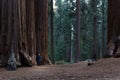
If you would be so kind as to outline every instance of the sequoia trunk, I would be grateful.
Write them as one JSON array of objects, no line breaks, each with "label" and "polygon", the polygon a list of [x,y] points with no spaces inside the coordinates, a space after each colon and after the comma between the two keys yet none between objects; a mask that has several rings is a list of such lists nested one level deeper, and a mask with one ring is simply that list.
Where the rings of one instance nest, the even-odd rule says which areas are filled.
[{"label": "sequoia trunk", "polygon": [[48,1],[46,0],[35,0],[35,14],[36,22],[35,20],[36,24],[35,26],[36,28],[36,41],[37,45],[36,43],[37,47],[37,54],[40,53],[43,59],[41,64],[48,64],[49,63],[48,56]]},{"label": "sequoia trunk", "polygon": [[27,33],[27,38],[28,50],[29,54],[32,58],[33,62],[33,64],[35,64],[35,60],[36,48],[36,42],[35,29],[35,20],[34,7],[34,0],[26,0],[26,12],[27,16],[26,14],[26,19]]},{"label": "sequoia trunk", "polygon": [[120,19],[120,10],[119,9],[120,5],[118,4],[120,4],[120,0],[113,0],[115,1],[111,0],[108,0],[108,39],[107,37],[108,41],[108,45],[106,50],[105,57],[106,55],[109,56],[107,55],[112,56],[113,55],[117,57],[119,56],[120,58],[120,26],[119,28],[120,24],[120,21],[119,23]]},{"label": "sequoia trunk", "polygon": [[[48,33],[47,33],[48,28],[47,17],[48,19],[47,6],[47,0],[36,0],[36,2],[35,4],[34,2],[35,0],[0,0],[0,37],[0,63],[1,61],[3,65],[7,65],[8,61],[9,57],[10,59],[11,54],[14,54],[16,59],[17,63],[22,63],[20,64],[29,66],[33,64],[35,64],[35,59],[36,51],[37,49],[37,53],[40,53],[42,57],[42,64],[49,63],[47,50],[48,48]],[[35,14],[36,12],[36,16]]]}]

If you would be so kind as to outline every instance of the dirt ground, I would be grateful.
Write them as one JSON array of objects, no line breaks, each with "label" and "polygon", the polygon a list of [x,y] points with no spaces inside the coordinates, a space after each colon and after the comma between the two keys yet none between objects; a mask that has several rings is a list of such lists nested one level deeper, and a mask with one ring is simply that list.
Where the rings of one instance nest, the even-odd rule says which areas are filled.
[{"label": "dirt ground", "polygon": [[120,80],[120,58],[112,58],[108,59],[102,59],[96,62],[93,65],[89,66],[88,67],[86,62],[82,62],[74,64],[62,65],[54,65],[40,66],[28,67],[24,67],[20,68],[15,71],[7,71],[3,68],[0,68],[0,80]]}]

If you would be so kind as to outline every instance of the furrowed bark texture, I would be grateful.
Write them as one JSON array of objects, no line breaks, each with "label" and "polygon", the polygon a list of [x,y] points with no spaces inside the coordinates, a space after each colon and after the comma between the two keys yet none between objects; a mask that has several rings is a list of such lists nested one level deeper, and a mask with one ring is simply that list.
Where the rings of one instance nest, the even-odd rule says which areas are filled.
[{"label": "furrowed bark texture", "polygon": [[19,63],[21,63],[21,53],[23,54],[27,61],[28,62],[32,61],[30,62],[33,64],[37,63],[36,62],[36,58],[35,60],[36,54],[36,53],[40,53],[42,57],[42,63],[40,64],[44,64],[49,63],[48,54],[48,20],[47,22],[48,15],[47,11],[48,7],[47,5],[48,1],[46,0],[0,0],[0,60],[1,64],[6,65],[9,57],[13,52],[15,55],[16,61]]},{"label": "furrowed bark texture", "polygon": [[120,6],[119,3],[120,5],[120,0],[113,0],[115,1],[111,0],[108,0],[108,44],[105,54],[106,55],[117,57],[120,57],[120,9],[119,11]]}]

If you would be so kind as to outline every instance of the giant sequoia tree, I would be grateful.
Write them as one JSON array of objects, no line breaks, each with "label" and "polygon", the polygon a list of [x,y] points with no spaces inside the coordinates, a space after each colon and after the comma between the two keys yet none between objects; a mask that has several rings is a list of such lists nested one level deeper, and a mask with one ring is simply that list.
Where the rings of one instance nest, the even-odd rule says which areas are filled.
[{"label": "giant sequoia tree", "polygon": [[48,0],[35,0],[35,15],[36,21],[35,19],[36,26],[35,24],[36,28],[36,41],[37,45],[36,43],[37,47],[37,53],[40,53],[42,55],[43,59],[42,64],[44,64],[49,63],[47,51],[48,51]]},{"label": "giant sequoia tree", "polygon": [[120,19],[120,10],[119,9],[120,5],[118,4],[120,4],[120,0],[113,0],[115,1],[111,0],[108,0],[108,45],[106,54],[109,55],[107,54],[113,55],[114,53],[114,56],[118,57],[120,52],[120,21],[119,23]]},{"label": "giant sequoia tree", "polygon": [[120,2],[119,0],[112,1],[114,0],[108,0],[108,42],[114,37],[118,37],[120,34],[120,29],[119,25],[120,25],[119,21],[120,17],[120,13],[119,15],[120,11],[119,9],[120,5],[119,6]]},{"label": "giant sequoia tree", "polygon": [[22,64],[25,65],[35,64],[35,55],[39,53],[41,54],[42,58],[42,64],[49,63],[47,52],[48,47],[47,36],[48,25],[47,17],[48,19],[47,6],[47,0],[0,0],[0,37],[0,61],[1,61],[3,65],[7,65],[8,59],[10,58],[11,54],[14,54],[17,62]]}]

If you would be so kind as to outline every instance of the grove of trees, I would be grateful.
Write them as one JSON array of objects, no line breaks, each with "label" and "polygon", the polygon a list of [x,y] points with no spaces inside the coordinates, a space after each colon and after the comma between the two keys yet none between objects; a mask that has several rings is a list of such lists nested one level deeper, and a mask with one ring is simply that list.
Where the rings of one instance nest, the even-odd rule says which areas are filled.
[{"label": "grove of trees", "polygon": [[[88,59],[94,59],[96,60],[103,57],[106,49],[107,39],[107,0],[55,0],[54,11],[54,15],[53,13],[54,18],[53,29],[54,31],[52,36],[54,37],[54,41],[52,43],[54,43],[54,51],[55,61],[60,61],[75,62]],[[49,48],[48,52],[50,51],[52,47],[50,45]],[[51,14],[51,10],[49,7],[49,15]],[[49,53],[50,58],[52,61],[51,53]],[[51,6],[50,3],[51,1],[49,0],[49,6]],[[49,39],[49,44],[51,44],[51,41]],[[49,33],[50,31],[50,25],[49,27]],[[51,35],[49,35],[49,38],[51,38]],[[48,17],[51,18],[51,16]],[[51,23],[48,24],[51,25]]]},{"label": "grove of trees", "polygon": [[[35,58],[36,54],[41,54],[42,58],[42,60],[41,64],[47,64],[49,63],[48,56],[48,35],[48,1],[46,0],[0,0],[0,15],[1,13],[0,20],[0,60],[2,65],[7,65],[8,60],[13,53],[16,60],[16,62],[21,64],[26,65],[34,64],[36,63],[35,60],[36,60]],[[21,60],[24,60],[23,57],[24,56],[25,57],[26,61],[26,62]],[[21,54],[22,53],[23,56],[22,57]]]},{"label": "grove of trees", "polygon": [[110,0],[0,0],[0,64],[5,65],[7,65],[9,59],[12,54],[18,64],[27,65],[32,65],[36,64],[36,55],[39,54],[42,58],[41,64],[47,64],[54,63],[58,61],[61,61],[69,63],[77,62],[88,59],[98,60],[99,59],[105,57],[113,56],[116,57],[120,56],[119,54],[120,50],[120,44],[119,46],[120,41],[119,16],[119,0],[114,0],[116,1]]}]

